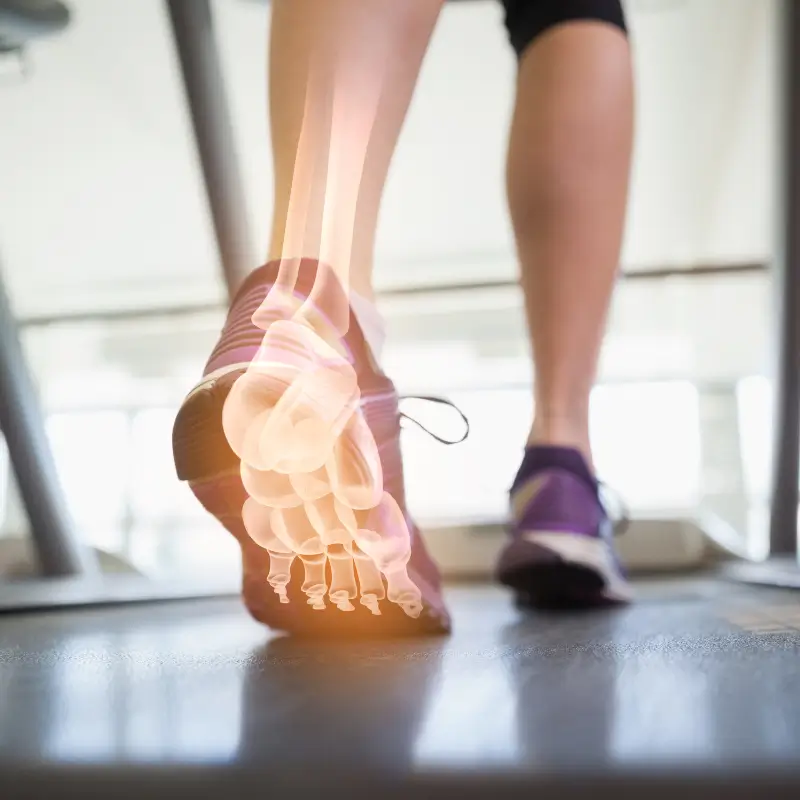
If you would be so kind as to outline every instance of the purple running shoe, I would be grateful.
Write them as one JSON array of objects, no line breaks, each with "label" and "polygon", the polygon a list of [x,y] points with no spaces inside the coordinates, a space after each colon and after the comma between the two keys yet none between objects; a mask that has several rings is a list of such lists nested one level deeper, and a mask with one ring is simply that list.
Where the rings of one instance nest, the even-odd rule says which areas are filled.
[{"label": "purple running shoe", "polygon": [[632,592],[616,554],[613,543],[614,527],[600,495],[600,486],[580,452],[570,448],[537,446],[529,448],[510,491],[511,511],[510,540],[502,551],[497,568],[498,581],[514,590],[519,606],[539,609],[588,608],[628,603],[633,599]]}]

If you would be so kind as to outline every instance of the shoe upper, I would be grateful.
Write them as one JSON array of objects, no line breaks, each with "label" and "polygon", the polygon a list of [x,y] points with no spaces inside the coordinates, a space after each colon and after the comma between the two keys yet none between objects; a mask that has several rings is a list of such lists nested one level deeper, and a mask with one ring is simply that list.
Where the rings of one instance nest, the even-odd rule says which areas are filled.
[{"label": "shoe upper", "polygon": [[511,494],[511,502],[514,528],[518,530],[541,530],[565,532],[593,536],[599,536],[608,522],[608,517],[597,492],[587,485],[586,481],[563,469],[554,468],[540,471],[519,485]]}]

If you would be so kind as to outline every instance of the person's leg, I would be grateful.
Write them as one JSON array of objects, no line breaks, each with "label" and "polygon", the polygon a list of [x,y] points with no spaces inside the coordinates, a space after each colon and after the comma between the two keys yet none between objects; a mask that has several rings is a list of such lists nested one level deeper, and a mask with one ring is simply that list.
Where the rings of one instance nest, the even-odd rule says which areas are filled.
[{"label": "person's leg", "polygon": [[583,18],[552,27],[531,44],[520,59],[516,103],[508,153],[507,187],[520,264],[535,367],[535,417],[530,442],[575,446],[591,460],[589,437],[589,397],[594,381],[607,313],[617,273],[626,207],[633,127],[633,83],[628,39],[619,27]]},{"label": "person's leg", "polygon": [[[588,539],[582,534],[599,532],[608,522],[599,504],[589,436],[589,401],[619,260],[626,208],[633,135],[633,85],[630,49],[619,0],[507,0],[509,29],[519,54],[517,96],[508,152],[507,190],[520,264],[535,370],[535,413],[526,453],[512,493],[518,531],[527,541],[529,554],[539,544],[552,556],[546,536],[554,532],[574,532],[580,547]],[[570,573],[560,567],[543,569],[534,555],[535,567],[522,580],[534,594],[544,581],[551,581],[561,592]],[[579,561],[570,538],[561,535],[552,563]],[[507,556],[502,572],[515,571]],[[591,561],[597,554],[595,546],[583,562]]]},{"label": "person's leg", "polygon": [[[238,538],[244,552],[244,599],[254,616],[272,626],[288,630],[357,629],[385,631],[415,624],[414,630],[443,630],[449,623],[438,592],[438,575],[405,511],[396,391],[374,360],[348,296],[355,290],[362,301],[371,297],[372,252],[383,185],[426,48],[444,0],[415,0],[410,4],[387,0],[274,0],[270,55],[270,110],[275,169],[275,207],[268,263],[251,274],[235,297],[220,339],[207,364],[203,381],[188,397],[177,418],[173,438],[178,476],[188,481],[201,502]],[[326,570],[305,559],[306,575],[278,543],[272,572],[268,552],[254,543],[241,517],[247,496],[241,479],[259,482],[259,503],[268,494],[286,522],[301,502],[319,490],[318,475],[267,474],[240,462],[221,423],[230,419],[226,400],[248,393],[242,387],[266,374],[259,366],[272,328],[290,331],[279,302],[270,304],[277,284],[302,302],[316,299],[324,314],[344,307],[341,344],[357,379],[362,414],[380,457],[383,486],[395,505],[377,515],[401,512],[411,528],[412,548],[408,571],[423,597],[424,609],[418,621],[387,613],[371,619],[362,607],[357,614],[325,613],[310,610],[300,592],[301,585],[317,610],[325,607],[318,596],[311,597],[310,571]],[[352,451],[336,462],[349,475],[363,467],[364,454]],[[270,543],[277,529],[304,536],[296,521],[271,527]],[[259,392],[254,382],[251,399],[271,403],[267,390]],[[284,351],[291,361],[303,349],[298,340]],[[310,537],[319,514],[310,513],[303,523]],[[270,508],[257,509],[248,517],[255,526]],[[292,575],[275,574],[277,561],[288,563]],[[286,583],[296,595],[287,605]],[[335,486],[347,494],[359,486]]]},{"label": "person's leg", "polygon": [[427,46],[444,0],[421,0],[399,4],[391,0],[277,0],[273,3],[270,54],[270,115],[275,181],[274,209],[269,259],[299,257],[318,258],[333,265],[344,283],[364,297],[372,298],[373,251],[380,203],[388,170]]}]

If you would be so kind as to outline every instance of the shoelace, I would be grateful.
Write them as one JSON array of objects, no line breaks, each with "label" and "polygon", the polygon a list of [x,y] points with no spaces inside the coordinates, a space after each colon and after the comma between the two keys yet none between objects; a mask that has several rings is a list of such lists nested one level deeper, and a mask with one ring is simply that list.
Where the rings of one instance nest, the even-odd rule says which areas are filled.
[{"label": "shoelace", "polygon": [[[619,493],[603,481],[598,481],[598,488],[603,506],[609,511],[614,535],[619,536],[623,534],[628,530],[630,523],[630,513],[627,505]],[[401,420],[405,419],[413,423],[433,438],[443,444],[452,445],[461,443],[468,437],[470,430],[468,418],[453,402],[441,397],[425,395],[401,395],[398,400],[402,401],[414,399],[448,406],[458,413],[465,425],[465,430],[463,435],[460,439],[450,440],[441,437],[434,433],[413,417],[401,411],[400,416]]]},{"label": "shoelace", "polygon": [[469,422],[465,414],[453,403],[445,398],[435,396],[423,395],[400,395],[399,401],[409,400],[414,399],[448,406],[453,409],[458,413],[465,425],[465,431],[462,437],[456,440],[448,440],[441,437],[431,431],[416,419],[401,411],[400,414],[401,421],[405,419],[413,423],[433,438],[443,444],[450,445],[458,444],[462,442],[468,437],[470,430]]}]

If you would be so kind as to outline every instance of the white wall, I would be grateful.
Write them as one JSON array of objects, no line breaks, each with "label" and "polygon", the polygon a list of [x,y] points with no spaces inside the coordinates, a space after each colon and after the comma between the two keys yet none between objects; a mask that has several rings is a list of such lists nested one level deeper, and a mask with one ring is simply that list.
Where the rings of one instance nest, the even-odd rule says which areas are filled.
[{"label": "white wall", "polygon": [[776,143],[777,4],[771,0],[653,0],[631,4],[638,83],[638,139],[624,263],[638,267],[691,264],[700,262],[765,261],[771,257]]},{"label": "white wall", "polygon": [[[20,314],[214,300],[223,294],[166,17],[158,0],[72,0],[76,24],[65,34],[32,51],[35,72],[28,83],[0,88],[0,256]],[[637,158],[624,263],[631,268],[771,258],[771,234],[775,112],[773,93],[775,3],[771,0],[653,0],[628,4],[635,39],[639,101]],[[379,285],[511,276],[515,271],[502,188],[505,136],[513,99],[514,61],[505,40],[500,7],[489,1],[447,7],[432,44],[390,178],[379,237]],[[254,249],[265,241],[271,201],[271,172],[264,106],[267,6],[241,0],[218,0],[216,7],[222,51],[254,225]]]}]

